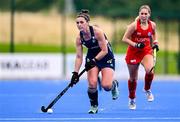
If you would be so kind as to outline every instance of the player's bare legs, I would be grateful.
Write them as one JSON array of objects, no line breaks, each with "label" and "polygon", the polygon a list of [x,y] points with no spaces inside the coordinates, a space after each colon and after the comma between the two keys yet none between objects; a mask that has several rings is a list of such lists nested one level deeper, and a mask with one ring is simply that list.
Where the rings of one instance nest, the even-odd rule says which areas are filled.
[{"label": "player's bare legs", "polygon": [[[99,70],[97,67],[95,67],[90,70],[89,70],[87,75],[88,75],[89,86],[88,91],[88,95],[90,99],[91,107],[89,111],[88,112],[92,114],[94,114],[98,112],[98,94],[97,85],[97,81]],[[118,87],[118,83],[113,83],[113,79],[114,71],[112,68],[103,68],[101,71],[102,75],[101,84],[105,91],[112,91],[112,92],[114,96],[113,97],[112,95],[113,99],[117,99],[119,94]]]},{"label": "player's bare legs", "polygon": [[112,99],[115,100],[117,99],[119,95],[118,82],[117,80],[113,80],[114,76],[113,78],[114,74],[114,70],[111,68],[103,68],[101,71],[102,75],[102,79],[101,84],[104,89],[104,90],[109,91],[111,91],[112,95]]},{"label": "player's bare legs", "polygon": [[140,64],[135,65],[129,64],[127,65],[128,67],[130,77],[128,81],[129,96],[129,104],[128,102],[129,109],[133,110],[136,109],[136,100],[135,102],[136,94],[137,80],[138,73],[139,65]]},{"label": "player's bare legs", "polygon": [[154,99],[154,97],[151,91],[151,87],[152,81],[154,77],[154,68],[153,70],[154,66],[153,61],[153,56],[151,55],[147,55],[145,56],[144,56],[143,60],[141,61],[143,62],[141,62],[145,69],[146,74],[145,75],[145,80],[144,91],[146,95],[147,99],[147,101],[152,102]]},{"label": "player's bare legs", "polygon": [[88,80],[88,94],[90,101],[91,107],[89,111],[88,112],[88,113],[93,114],[97,113],[98,111],[98,94],[97,85],[97,81],[99,70],[97,67],[93,67],[95,68],[90,69],[87,74]]}]

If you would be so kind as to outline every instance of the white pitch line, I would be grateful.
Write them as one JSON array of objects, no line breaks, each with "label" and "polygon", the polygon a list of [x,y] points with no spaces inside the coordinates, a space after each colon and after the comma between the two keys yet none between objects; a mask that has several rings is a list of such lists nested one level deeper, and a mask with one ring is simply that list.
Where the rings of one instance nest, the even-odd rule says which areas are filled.
[{"label": "white pitch line", "polygon": [[45,121],[43,120],[48,121],[56,121],[71,120],[77,120],[75,121],[79,120],[81,121],[85,120],[83,121],[88,120],[180,120],[180,117],[157,117],[159,118],[153,117],[139,117],[135,118],[0,118],[0,121]]}]

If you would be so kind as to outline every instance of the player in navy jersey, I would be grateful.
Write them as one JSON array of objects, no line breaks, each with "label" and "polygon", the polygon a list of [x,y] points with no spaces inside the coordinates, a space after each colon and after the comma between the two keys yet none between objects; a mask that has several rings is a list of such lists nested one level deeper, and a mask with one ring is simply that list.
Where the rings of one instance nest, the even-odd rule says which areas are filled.
[{"label": "player in navy jersey", "polygon": [[101,80],[101,84],[102,88],[106,91],[111,91],[112,95],[112,99],[114,100],[118,98],[119,91],[118,90],[118,81],[113,79],[115,67],[115,61],[113,52],[111,46],[106,37],[103,31],[103,30],[96,26],[92,26],[89,24],[90,18],[89,13],[88,15],[89,10],[82,10],[77,16],[76,20],[77,28],[78,28],[80,32],[77,37],[76,40],[76,55],[74,71],[71,80],[72,84],[76,84],[79,80],[78,73],[83,61],[83,47],[89,48],[88,49],[86,57],[85,66],[87,72],[88,86],[88,90],[87,90],[90,101],[91,106],[89,111],[87,113],[94,114],[98,112],[98,94],[97,85],[98,75],[100,71],[102,76]]}]

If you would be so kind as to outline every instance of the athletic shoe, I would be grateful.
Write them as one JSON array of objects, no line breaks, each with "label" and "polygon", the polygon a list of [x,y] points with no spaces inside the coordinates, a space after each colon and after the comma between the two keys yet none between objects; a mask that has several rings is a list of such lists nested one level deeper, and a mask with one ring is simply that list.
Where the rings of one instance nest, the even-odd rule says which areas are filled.
[{"label": "athletic shoe", "polygon": [[90,114],[96,114],[98,111],[98,106],[96,105],[92,106],[91,106],[90,110],[87,112]]},{"label": "athletic shoe", "polygon": [[114,80],[113,83],[114,88],[113,88],[111,92],[112,92],[112,99],[115,100],[118,98],[119,94],[119,89],[118,91],[119,84],[117,80]]},{"label": "athletic shoe", "polygon": [[129,99],[129,106],[128,104],[129,108],[129,109],[134,110],[136,109],[136,106],[135,99]]},{"label": "athletic shoe", "polygon": [[154,97],[151,91],[152,90],[149,90],[145,91],[145,92],[147,99],[147,101],[150,102],[154,101]]}]

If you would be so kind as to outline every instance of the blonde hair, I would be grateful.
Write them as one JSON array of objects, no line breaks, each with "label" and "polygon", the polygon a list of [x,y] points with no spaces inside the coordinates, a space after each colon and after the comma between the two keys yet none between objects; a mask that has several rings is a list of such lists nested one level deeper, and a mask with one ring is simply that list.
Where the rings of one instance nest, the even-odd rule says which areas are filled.
[{"label": "blonde hair", "polygon": [[135,19],[136,22],[139,18],[139,17],[138,15]]},{"label": "blonde hair", "polygon": [[[150,5],[143,5],[139,8],[139,12],[143,9],[147,9],[149,14],[151,15],[151,10],[149,6]],[[139,17],[138,15],[135,19],[136,22],[139,18]]]},{"label": "blonde hair", "polygon": [[150,5],[143,5],[139,8],[139,12],[143,9],[147,9],[149,14],[151,15],[151,10],[149,6]]}]

